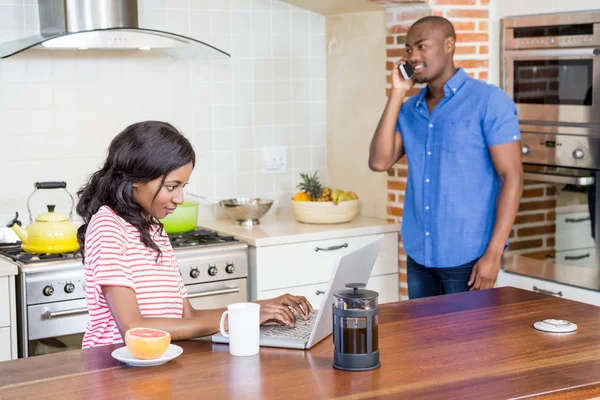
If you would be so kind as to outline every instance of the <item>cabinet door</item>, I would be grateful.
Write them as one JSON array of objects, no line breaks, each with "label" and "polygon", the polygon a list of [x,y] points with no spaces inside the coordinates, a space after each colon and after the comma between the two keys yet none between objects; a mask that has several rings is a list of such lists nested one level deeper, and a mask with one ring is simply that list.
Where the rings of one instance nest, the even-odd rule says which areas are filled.
[{"label": "cabinet door", "polygon": [[322,303],[325,299],[324,295],[327,288],[327,283],[322,283],[320,284],[303,286],[299,287],[292,287],[284,289],[278,289],[274,290],[262,291],[259,296],[258,300],[273,298],[288,293],[293,295],[306,297],[307,299],[315,309],[321,308]]},{"label": "cabinet door", "polygon": [[15,294],[9,291],[9,277],[1,277],[0,280],[0,327],[5,327],[10,325],[10,312],[11,298],[10,296]]},{"label": "cabinet door", "polygon": [[6,327],[4,328],[0,328],[0,361],[6,361],[11,360],[11,351],[12,347],[11,345],[10,328]]},{"label": "cabinet door", "polygon": [[[325,299],[325,293],[327,289],[327,283],[322,284],[312,285],[265,291],[261,292],[259,299],[266,299],[276,297],[288,293],[299,296],[305,296],[315,309],[320,309]],[[379,293],[379,304],[398,301],[398,274],[388,274],[390,275],[372,276],[367,284],[367,289],[375,291]]]},{"label": "cabinet door", "polygon": [[[314,241],[276,246],[260,247],[251,252],[251,267],[256,275],[256,279],[253,283],[257,288],[257,292],[285,288],[319,284],[328,282],[336,260],[342,255],[347,254],[375,240],[378,235],[367,235],[319,241]],[[393,273],[397,273],[397,233],[385,235],[371,276]]]},{"label": "cabinet door", "polygon": [[496,285],[499,287],[506,286],[511,286],[526,290],[552,295],[563,298],[590,304],[600,306],[600,292],[561,284],[532,277],[518,275],[501,270],[500,269]]}]

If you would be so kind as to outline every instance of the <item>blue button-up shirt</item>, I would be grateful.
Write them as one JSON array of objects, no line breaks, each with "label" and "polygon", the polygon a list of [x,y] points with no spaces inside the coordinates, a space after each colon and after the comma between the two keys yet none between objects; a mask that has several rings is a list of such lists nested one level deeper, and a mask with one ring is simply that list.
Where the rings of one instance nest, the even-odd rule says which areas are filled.
[{"label": "blue button-up shirt", "polygon": [[430,115],[425,98],[427,87],[402,105],[396,129],[401,133],[408,160],[408,175],[401,232],[404,248],[407,254],[419,263],[429,267],[445,268],[459,266],[480,257],[485,252],[490,241],[496,218],[496,208],[501,182],[495,170],[488,147],[520,140],[519,126],[514,102],[500,88],[468,77],[462,69],[458,69],[454,76],[444,85],[444,96]]}]

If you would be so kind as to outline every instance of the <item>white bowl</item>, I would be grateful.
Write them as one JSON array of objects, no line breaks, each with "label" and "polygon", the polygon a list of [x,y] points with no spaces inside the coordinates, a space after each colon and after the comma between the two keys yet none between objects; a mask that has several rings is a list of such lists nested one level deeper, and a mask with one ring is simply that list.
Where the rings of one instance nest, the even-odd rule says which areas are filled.
[{"label": "white bowl", "polygon": [[291,209],[296,219],[300,222],[316,224],[332,224],[348,222],[352,220],[358,213],[359,200],[350,200],[337,203],[331,202],[308,202],[291,200]]}]

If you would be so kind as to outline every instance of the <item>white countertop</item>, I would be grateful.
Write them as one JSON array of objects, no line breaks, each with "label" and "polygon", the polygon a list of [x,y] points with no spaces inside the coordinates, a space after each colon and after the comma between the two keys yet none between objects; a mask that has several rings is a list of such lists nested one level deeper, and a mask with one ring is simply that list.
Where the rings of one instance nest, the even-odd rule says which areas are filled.
[{"label": "white countertop", "polygon": [[359,216],[350,222],[341,224],[308,224],[297,222],[291,214],[261,220],[259,225],[251,226],[238,226],[234,224],[232,219],[220,219],[213,221],[200,221],[197,226],[216,231],[222,235],[232,235],[237,239],[248,243],[248,245],[258,247],[337,238],[341,237],[358,236],[394,232],[399,232],[400,224],[389,222],[383,219]]},{"label": "white countertop", "polygon": [[16,265],[5,260],[1,258],[0,259],[0,277],[17,275],[18,271],[18,269]]}]

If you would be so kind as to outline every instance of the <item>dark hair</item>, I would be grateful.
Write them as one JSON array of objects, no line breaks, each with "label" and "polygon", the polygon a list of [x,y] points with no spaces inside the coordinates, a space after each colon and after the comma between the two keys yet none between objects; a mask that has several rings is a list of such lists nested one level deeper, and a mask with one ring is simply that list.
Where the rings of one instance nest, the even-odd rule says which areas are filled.
[{"label": "dark hair", "polygon": [[111,141],[108,151],[108,155],[102,168],[93,174],[88,181],[77,193],[79,200],[76,211],[83,219],[84,224],[78,229],[77,236],[80,247],[79,251],[84,258],[85,237],[89,221],[102,205],[106,205],[131,224],[140,232],[140,240],[147,247],[157,251],[157,261],[161,254],[159,247],[150,236],[150,227],[154,225],[159,227],[159,234],[162,234],[162,224],[152,214],[148,218],[144,217],[142,207],[133,199],[132,186],[134,182],[147,182],[163,176],[163,181],[170,172],[190,163],[195,164],[195,154],[191,144],[178,130],[168,123],[157,121],[145,121],[128,126]]},{"label": "dark hair", "polygon": [[423,23],[427,23],[427,22],[431,23],[434,27],[442,29],[446,37],[451,37],[456,41],[456,35],[454,27],[452,23],[447,19],[443,17],[439,16],[426,16],[416,21],[412,26],[415,26]]}]

